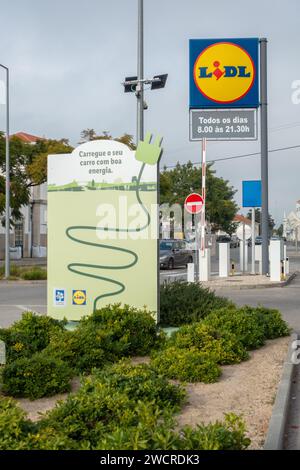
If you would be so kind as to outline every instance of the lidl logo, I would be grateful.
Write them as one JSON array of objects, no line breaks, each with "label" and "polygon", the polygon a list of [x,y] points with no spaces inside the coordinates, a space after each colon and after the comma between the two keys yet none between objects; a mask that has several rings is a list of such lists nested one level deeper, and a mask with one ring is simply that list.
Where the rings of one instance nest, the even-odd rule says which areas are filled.
[{"label": "lidl logo", "polygon": [[86,298],[87,298],[86,294],[86,290],[73,290],[72,293],[72,304],[75,305],[86,305]]},{"label": "lidl logo", "polygon": [[209,40],[191,40],[190,47],[191,74],[190,107],[198,108],[205,107],[225,107],[240,106],[251,107],[258,106],[257,65],[258,40],[250,39],[246,40],[221,40],[217,41]]}]

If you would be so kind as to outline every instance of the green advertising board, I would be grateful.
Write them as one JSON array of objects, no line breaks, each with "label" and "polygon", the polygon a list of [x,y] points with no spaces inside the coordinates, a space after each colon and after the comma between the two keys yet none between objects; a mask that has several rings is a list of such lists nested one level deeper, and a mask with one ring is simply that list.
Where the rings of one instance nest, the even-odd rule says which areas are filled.
[{"label": "green advertising board", "polygon": [[135,152],[122,143],[109,140],[98,140],[85,143],[76,148],[71,154],[49,155],[48,160],[48,315],[58,319],[66,318],[75,321],[108,304],[115,303],[127,304],[140,308],[145,307],[156,315],[158,311],[158,245],[157,164],[161,154],[160,141],[150,144],[148,135]]}]

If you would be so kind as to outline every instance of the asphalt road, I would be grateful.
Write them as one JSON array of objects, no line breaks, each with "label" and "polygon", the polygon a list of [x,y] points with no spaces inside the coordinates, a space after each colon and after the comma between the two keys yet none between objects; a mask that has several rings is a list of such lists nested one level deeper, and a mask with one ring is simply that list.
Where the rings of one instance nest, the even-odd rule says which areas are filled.
[{"label": "asphalt road", "polygon": [[[230,298],[239,305],[247,304],[252,305],[262,304],[266,306],[280,309],[284,317],[289,323],[294,330],[300,333],[300,273],[288,286],[279,288],[251,289],[240,290],[232,289],[218,289],[217,293],[223,296]],[[21,282],[9,281],[11,282],[0,282],[0,327],[5,327],[20,318],[22,312],[28,310],[43,314],[47,313],[46,302],[46,282],[40,282],[33,284],[25,284]],[[161,271],[161,283],[168,277],[172,280],[177,278],[186,279],[186,269],[183,268],[170,271]],[[290,260],[291,270],[300,270],[300,253],[289,252]],[[239,249],[231,250],[231,259],[237,259]],[[213,258],[212,263],[212,271],[217,271],[217,258]]]},{"label": "asphalt road", "polygon": [[21,317],[22,313],[23,312],[28,310],[37,312],[42,314],[47,312],[46,303],[46,282],[41,282],[34,284],[27,284],[11,281],[7,282],[0,282],[0,327],[6,327]]}]

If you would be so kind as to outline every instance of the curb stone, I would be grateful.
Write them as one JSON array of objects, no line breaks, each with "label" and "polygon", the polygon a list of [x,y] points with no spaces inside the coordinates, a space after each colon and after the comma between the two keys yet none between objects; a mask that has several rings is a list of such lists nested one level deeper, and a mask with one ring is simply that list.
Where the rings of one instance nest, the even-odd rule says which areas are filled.
[{"label": "curb stone", "polygon": [[292,347],[293,342],[299,339],[299,335],[295,333],[292,335],[286,360],[284,364],[281,380],[278,388],[274,405],[264,446],[264,450],[283,450],[284,435],[286,423],[288,415],[292,380],[295,367],[296,364],[291,362],[292,353],[294,350]]},{"label": "curb stone", "polygon": [[240,285],[232,284],[229,282],[226,284],[218,285],[214,285],[208,283],[210,282],[203,282],[202,285],[203,285],[210,288],[215,290],[218,289],[229,289],[240,290],[268,288],[281,288],[286,286],[300,273],[297,271],[288,276],[290,277],[284,281],[280,282],[267,283],[257,284],[248,284]]}]

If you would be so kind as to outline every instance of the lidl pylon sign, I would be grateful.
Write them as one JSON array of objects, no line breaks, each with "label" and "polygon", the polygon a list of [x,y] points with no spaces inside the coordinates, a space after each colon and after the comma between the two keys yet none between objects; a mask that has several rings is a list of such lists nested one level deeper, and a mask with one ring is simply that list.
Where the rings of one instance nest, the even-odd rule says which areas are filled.
[{"label": "lidl pylon sign", "polygon": [[204,39],[190,40],[190,108],[230,108],[234,107],[243,108],[255,108],[259,106],[258,80],[258,38],[248,38],[246,39]]}]

